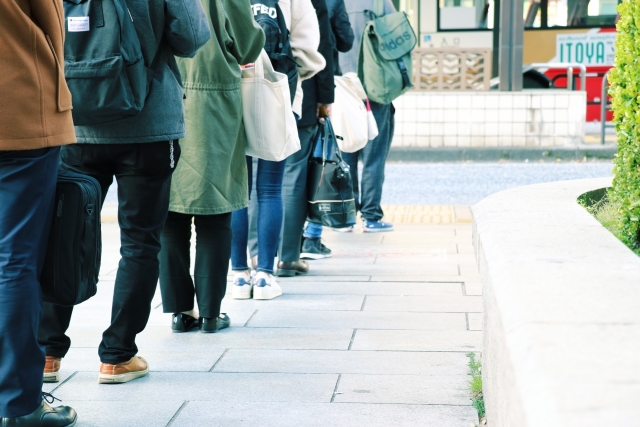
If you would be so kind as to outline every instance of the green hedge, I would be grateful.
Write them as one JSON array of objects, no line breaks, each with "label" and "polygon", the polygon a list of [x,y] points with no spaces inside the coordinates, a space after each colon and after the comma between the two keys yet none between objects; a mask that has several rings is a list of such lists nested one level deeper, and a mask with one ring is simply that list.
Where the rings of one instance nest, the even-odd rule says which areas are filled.
[{"label": "green hedge", "polygon": [[615,66],[610,76],[611,86],[610,91],[618,143],[618,153],[615,160],[613,188],[609,195],[613,203],[619,206],[620,237],[629,247],[640,248],[640,84],[640,0],[624,0],[618,7],[620,18],[617,25],[617,36],[615,58]]}]

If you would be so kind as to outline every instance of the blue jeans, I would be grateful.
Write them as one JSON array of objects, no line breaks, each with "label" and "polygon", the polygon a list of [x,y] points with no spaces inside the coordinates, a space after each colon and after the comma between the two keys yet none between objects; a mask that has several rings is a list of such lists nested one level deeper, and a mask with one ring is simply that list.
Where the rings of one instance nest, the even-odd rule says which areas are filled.
[{"label": "blue jeans", "polygon": [[[369,141],[364,148],[354,153],[344,153],[343,158],[350,165],[355,201],[363,219],[370,222],[381,220],[383,216],[381,205],[382,191],[385,175],[385,164],[394,134],[394,109],[392,104],[386,105],[371,102],[372,111],[377,123],[379,134],[374,140]],[[358,159],[362,160],[362,180],[358,178]]]},{"label": "blue jeans", "polygon": [[[282,197],[282,183],[286,161],[276,162],[259,159],[258,163],[256,181],[256,188],[258,203],[258,219],[257,223],[258,245],[258,271],[273,274],[274,266],[274,259],[276,255],[283,218]],[[233,229],[231,260],[233,271],[249,270],[247,258],[247,250],[249,229],[248,208],[233,212],[232,219],[232,231]],[[249,190],[251,194],[253,167],[252,157],[247,156]]]},{"label": "blue jeans", "polygon": [[35,411],[41,403],[42,375],[45,363],[45,351],[38,343],[38,331],[43,310],[42,296],[39,279],[42,270],[53,213],[60,149],[56,147],[35,150],[15,151],[0,151],[0,418],[25,416]]},{"label": "blue jeans", "polygon": [[304,233],[304,237],[307,238],[320,238],[322,235],[323,230],[323,226],[319,224],[308,222],[305,229]]}]

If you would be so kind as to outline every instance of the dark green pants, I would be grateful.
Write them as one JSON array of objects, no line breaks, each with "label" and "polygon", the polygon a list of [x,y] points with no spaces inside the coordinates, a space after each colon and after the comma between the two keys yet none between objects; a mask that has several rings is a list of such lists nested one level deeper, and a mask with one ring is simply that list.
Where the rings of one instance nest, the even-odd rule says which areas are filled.
[{"label": "dark green pants", "polygon": [[[220,315],[220,307],[226,291],[228,266],[231,253],[231,213],[216,215],[190,215],[173,212],[169,212],[161,237],[160,268],[160,283],[164,313],[178,313],[194,309],[194,292],[197,299],[200,317],[215,318]],[[196,245],[195,268],[193,280],[190,273],[190,256],[192,219],[195,224],[196,234]]]}]

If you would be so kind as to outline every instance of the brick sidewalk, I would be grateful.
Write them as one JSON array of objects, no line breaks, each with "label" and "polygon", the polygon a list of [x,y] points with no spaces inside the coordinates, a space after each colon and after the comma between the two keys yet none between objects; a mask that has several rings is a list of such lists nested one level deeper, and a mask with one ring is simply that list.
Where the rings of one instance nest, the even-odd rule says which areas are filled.
[{"label": "brick sidewalk", "polygon": [[169,314],[163,314],[158,292],[147,329],[137,338],[140,354],[150,362],[151,375],[125,385],[99,385],[97,346],[110,318],[110,301],[119,255],[119,233],[115,222],[103,223],[103,272],[97,297],[76,308],[70,331],[73,347],[62,363],[62,384],[44,386],[79,412],[78,427],[91,427],[300,426],[401,426],[466,427],[478,420],[469,400],[466,352],[481,350],[482,301],[481,287],[471,244],[471,224],[466,220],[466,208],[450,208],[450,221],[407,217],[407,212],[447,213],[448,207],[407,207],[388,210],[390,215],[405,215],[405,223],[398,223],[394,232],[375,234],[325,232],[325,242],[335,253],[331,259],[312,262],[309,276],[280,280],[285,295],[272,301],[224,301],[223,308],[232,319],[232,327],[217,334],[171,334]]}]

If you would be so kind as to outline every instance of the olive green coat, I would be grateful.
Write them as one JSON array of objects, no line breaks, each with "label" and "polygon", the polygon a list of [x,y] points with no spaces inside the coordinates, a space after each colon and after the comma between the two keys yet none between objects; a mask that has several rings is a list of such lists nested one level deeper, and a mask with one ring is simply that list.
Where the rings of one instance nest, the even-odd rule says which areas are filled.
[{"label": "olive green coat", "polygon": [[210,22],[212,37],[198,52],[193,59],[177,59],[186,94],[185,110],[186,137],[180,141],[181,156],[172,179],[169,211],[198,215],[222,214],[246,207],[248,203],[247,169],[244,151],[246,138],[242,120],[242,101],[240,88],[241,70],[239,64],[252,63],[258,58],[265,41],[264,34],[254,20],[249,0],[201,0]]}]

